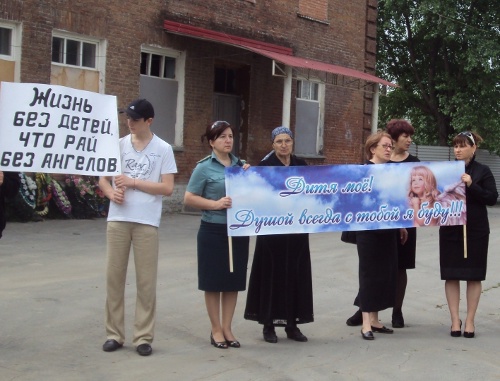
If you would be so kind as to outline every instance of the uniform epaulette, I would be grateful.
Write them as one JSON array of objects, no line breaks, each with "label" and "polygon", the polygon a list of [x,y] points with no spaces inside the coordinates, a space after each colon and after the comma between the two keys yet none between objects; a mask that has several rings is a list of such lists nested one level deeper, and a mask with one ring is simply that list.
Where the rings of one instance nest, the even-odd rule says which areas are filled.
[{"label": "uniform epaulette", "polygon": [[200,163],[206,161],[211,158],[211,155],[209,155],[204,158],[198,161],[197,163]]}]

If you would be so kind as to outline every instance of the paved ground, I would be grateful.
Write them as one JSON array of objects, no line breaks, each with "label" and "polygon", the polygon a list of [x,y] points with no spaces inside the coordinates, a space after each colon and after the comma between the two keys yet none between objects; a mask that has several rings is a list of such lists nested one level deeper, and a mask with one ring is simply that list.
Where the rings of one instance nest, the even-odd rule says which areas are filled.
[{"label": "paved ground", "polygon": [[[283,330],[278,331],[278,344],[264,343],[260,326],[242,318],[246,293],[241,293],[234,321],[234,331],[243,346],[239,349],[220,350],[209,346],[209,325],[202,294],[197,288],[195,239],[200,217],[180,214],[166,215],[161,228],[161,252],[158,288],[158,314],[153,356],[139,357],[129,342],[118,352],[106,353],[100,349],[105,339],[103,324],[105,257],[105,220],[50,221],[22,224],[10,223],[0,241],[0,380],[32,381],[115,380],[271,380],[275,381],[296,380],[500,380],[499,350],[500,334],[500,206],[489,209],[492,228],[489,267],[476,322],[477,337],[473,339],[449,337],[450,321],[442,282],[439,278],[437,228],[420,228],[418,238],[417,268],[409,272],[409,283],[404,309],[407,327],[397,330],[393,336],[377,334],[374,342],[361,340],[359,327],[347,327],[344,320],[355,311],[352,302],[357,290],[357,257],[354,246],[340,242],[340,233],[311,234],[316,322],[301,327],[310,342],[298,343],[286,339]],[[130,336],[135,295],[134,273],[130,270],[127,291],[127,329]],[[390,310],[380,314],[383,323],[390,324]]]}]

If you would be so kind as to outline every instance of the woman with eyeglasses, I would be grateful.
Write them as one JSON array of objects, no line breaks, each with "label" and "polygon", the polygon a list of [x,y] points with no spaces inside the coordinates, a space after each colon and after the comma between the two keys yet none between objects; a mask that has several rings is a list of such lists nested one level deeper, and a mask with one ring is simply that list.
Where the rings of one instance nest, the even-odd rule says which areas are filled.
[{"label": "woman with eyeglasses", "polygon": [[[407,285],[407,269],[414,269],[416,257],[416,236],[417,238],[416,228],[407,228],[408,238],[404,244],[399,240],[397,241],[398,251],[398,269],[395,304],[392,313],[392,328],[403,328],[405,325],[402,309],[404,299]],[[400,163],[413,162],[421,162],[417,157],[409,153],[409,149],[412,142],[412,136],[415,131],[413,126],[407,121],[403,119],[391,119],[386,126],[386,131],[393,140],[394,148],[391,155],[390,162]],[[359,309],[354,315],[347,319],[346,324],[350,326],[355,326],[362,325],[362,315]]]},{"label": "woman with eyeglasses", "polygon": [[[396,297],[396,286],[398,271],[398,252],[397,243],[399,239],[403,245],[407,239],[407,229],[381,229],[379,230],[366,230],[356,232],[357,249],[359,260],[359,291],[354,304],[360,308],[362,316],[361,337],[366,340],[374,340],[374,333],[392,334],[393,330],[386,327],[379,321],[378,312],[388,308],[394,308]],[[365,144],[366,164],[371,165],[378,165],[390,162],[393,149],[393,140],[387,132],[380,131],[369,136]]]},{"label": "woman with eyeglasses", "polygon": [[[265,341],[271,343],[277,343],[278,339],[275,329],[276,326],[284,326],[287,338],[300,342],[307,342],[307,338],[296,325],[314,322],[311,264],[308,234],[280,234],[257,236],[253,262],[248,287],[246,307],[244,315],[245,319],[256,321],[263,326],[263,336]],[[306,166],[306,162],[292,154],[294,141],[292,132],[286,127],[281,126],[274,129],[271,134],[272,146],[273,150],[260,162],[259,166]]]},{"label": "woman with eyeglasses", "polygon": [[473,338],[475,334],[475,317],[482,289],[482,282],[486,276],[488,247],[490,230],[486,205],[493,206],[497,202],[498,194],[494,177],[489,167],[480,163],[475,160],[475,154],[478,146],[483,140],[477,133],[466,131],[455,136],[452,142],[456,159],[464,161],[465,165],[465,172],[460,179],[466,184],[466,203],[467,221],[466,225],[446,226],[441,226],[439,232],[440,262],[441,279],[445,281],[445,291],[451,318],[451,337],[458,337],[462,335],[462,321],[459,315],[460,289],[460,281],[467,281],[466,296],[467,310],[463,335],[467,338]]},{"label": "woman with eyeglasses", "polygon": [[[246,290],[246,279],[249,244],[249,237],[233,237],[228,241],[227,228],[227,209],[232,207],[232,199],[226,195],[225,186],[225,167],[240,166],[246,169],[251,165],[244,163],[232,154],[234,135],[233,127],[226,121],[217,121],[207,127],[205,133],[202,137],[202,141],[206,138],[212,151],[210,155],[198,162],[190,178],[184,198],[184,204],[202,210],[201,222],[197,237],[198,279],[198,288],[205,292],[205,302],[211,325],[210,341],[213,346],[220,349],[239,348],[240,344],[232,332],[232,321],[237,301],[238,292]],[[231,273],[229,255],[229,244],[232,244],[233,264],[233,270]]]}]

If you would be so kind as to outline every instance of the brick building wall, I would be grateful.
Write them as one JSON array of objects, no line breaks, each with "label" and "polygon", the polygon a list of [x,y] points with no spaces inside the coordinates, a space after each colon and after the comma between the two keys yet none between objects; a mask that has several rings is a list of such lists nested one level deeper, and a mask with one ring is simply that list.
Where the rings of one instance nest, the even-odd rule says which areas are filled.
[{"label": "brick building wall", "polygon": [[[167,5],[168,19],[226,33],[273,43],[293,48],[295,54],[364,71],[367,59],[366,49],[367,43],[367,25],[368,9],[377,10],[363,0],[350,2],[328,1],[328,23],[297,17],[299,1],[258,1],[254,4],[243,2],[238,5],[233,0],[218,2],[219,11],[215,18],[207,17],[210,13],[210,1],[195,5],[184,2],[172,2],[171,10]],[[366,99],[363,92],[329,86],[327,90],[324,138],[325,144],[324,159],[308,159],[311,164],[349,163],[362,161],[363,128],[370,130],[371,106],[371,96]],[[252,61],[252,88],[261,89],[260,93],[252,93],[250,106],[251,110],[250,126],[252,126],[247,157],[251,161],[255,162],[270,150],[269,133],[273,126],[280,125],[281,119],[282,80],[278,78],[268,79],[269,68],[265,58],[260,57]],[[198,45],[191,39],[184,38],[188,44]],[[261,69],[255,62],[259,59],[264,62]],[[294,106],[292,101],[292,127],[294,123]]]},{"label": "brick building wall", "polygon": [[[200,136],[212,118],[213,63],[222,56],[225,60],[248,66],[250,71],[250,87],[247,107],[248,125],[244,133],[241,156],[255,165],[271,148],[270,131],[281,123],[283,98],[283,78],[271,76],[271,62],[268,58],[234,47],[167,33],[163,29],[163,20],[169,20],[292,48],[295,55],[373,73],[375,64],[376,0],[329,1],[271,0],[244,1],[240,0],[206,0],[192,1],[170,0],[146,0],[139,2],[124,0],[92,1],[27,0],[1,2],[0,19],[22,22],[23,38],[21,69],[21,82],[49,83],[51,67],[51,37],[54,29],[71,32],[106,40],[106,66],[103,78],[105,93],[117,96],[120,108],[139,95],[139,73],[141,45],[166,47],[186,52],[185,81],[185,105],[182,147],[176,147],[175,153],[179,171],[176,184],[185,184],[196,162],[210,152],[206,143],[200,142]],[[356,163],[361,161],[364,138],[370,129],[372,96],[363,92],[331,84],[331,78],[325,77],[326,83],[324,138],[323,156],[307,160],[311,164]],[[293,128],[295,121],[295,84],[292,88],[291,117],[290,124]],[[121,120],[121,133],[125,135],[127,128]]]}]

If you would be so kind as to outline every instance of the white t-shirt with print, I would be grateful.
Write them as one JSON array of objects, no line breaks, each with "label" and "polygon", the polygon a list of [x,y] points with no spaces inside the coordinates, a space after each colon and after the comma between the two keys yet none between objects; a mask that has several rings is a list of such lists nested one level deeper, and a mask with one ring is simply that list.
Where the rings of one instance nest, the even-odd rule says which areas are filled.
[{"label": "white t-shirt with print", "polygon": [[[151,141],[143,150],[139,152],[135,150],[131,142],[131,136],[130,134],[120,139],[120,146],[122,174],[135,179],[157,182],[161,182],[161,175],[166,174],[173,174],[177,173],[177,169],[175,159],[171,145],[154,135]],[[162,195],[152,195],[136,189],[126,188],[124,201],[122,204],[110,203],[108,217],[107,221],[122,221],[133,222],[150,225],[158,227],[160,224],[162,209]]]}]

